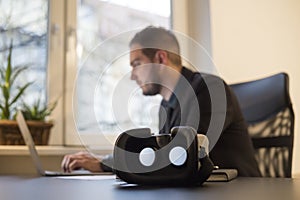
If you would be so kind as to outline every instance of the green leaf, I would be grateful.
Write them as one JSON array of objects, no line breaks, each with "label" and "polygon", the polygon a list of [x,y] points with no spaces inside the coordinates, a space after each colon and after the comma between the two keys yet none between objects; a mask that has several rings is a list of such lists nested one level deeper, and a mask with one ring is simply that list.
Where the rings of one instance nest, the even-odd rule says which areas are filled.
[{"label": "green leaf", "polygon": [[16,79],[20,74],[21,73],[29,68],[27,67],[29,66],[24,66],[26,67],[22,67],[16,68],[14,69],[11,76],[10,85],[14,85],[13,84]]},{"label": "green leaf", "polygon": [[25,106],[25,110],[30,111],[30,106],[28,105],[24,102],[23,103],[24,108]]},{"label": "green leaf", "polygon": [[8,84],[7,86],[6,83],[2,88],[1,86],[3,94],[5,100],[6,98],[6,100],[9,99],[10,95],[9,90],[10,92],[10,88]]},{"label": "green leaf", "polygon": [[10,119],[12,114],[14,114],[16,109],[16,106],[14,105],[18,100],[24,93],[25,90],[32,84],[31,82],[24,85],[16,89],[17,93],[14,97],[11,93],[12,91],[13,85],[18,76],[23,72],[28,69],[28,66],[12,67],[12,60],[13,42],[11,41],[7,58],[7,61],[6,66],[1,66],[0,71],[0,90],[1,100],[0,115],[1,119]]},{"label": "green leaf", "polygon": [[48,106],[48,112],[51,113],[52,113],[52,112],[55,108],[57,106],[58,100],[56,100],[56,101]]},{"label": "green leaf", "polygon": [[13,42],[11,41],[10,47],[9,50],[9,54],[7,60],[7,65],[5,78],[5,82],[8,83],[10,82],[11,75],[12,69],[11,62],[12,50],[13,46]]},{"label": "green leaf", "polygon": [[36,120],[40,121],[45,120],[46,117],[51,114],[51,113],[54,109],[56,107],[57,103],[58,100],[53,103],[51,103],[47,105],[42,104],[41,101],[41,97],[36,100],[33,105],[29,105],[24,102],[23,103],[23,110],[25,119],[30,120]]},{"label": "green leaf", "polygon": [[0,70],[0,74],[1,80],[4,80],[5,78],[5,73],[3,67],[1,67]]},{"label": "green leaf", "polygon": [[10,112],[9,108],[8,101],[5,101],[4,104],[5,105],[1,107],[3,107],[2,114],[1,118],[4,119],[9,119],[10,117]]},{"label": "green leaf", "polygon": [[14,104],[20,97],[24,92],[33,82],[30,82],[28,83],[24,86],[20,88],[18,88],[19,90],[18,94],[17,94],[9,104],[10,105]]}]

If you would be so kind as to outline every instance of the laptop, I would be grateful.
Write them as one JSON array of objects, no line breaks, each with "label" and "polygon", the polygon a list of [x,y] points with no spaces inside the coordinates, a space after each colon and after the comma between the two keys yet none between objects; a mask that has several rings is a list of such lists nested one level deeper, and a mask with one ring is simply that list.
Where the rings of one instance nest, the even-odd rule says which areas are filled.
[{"label": "laptop", "polygon": [[90,175],[111,175],[114,173],[110,172],[100,172],[95,173],[85,170],[75,170],[69,173],[67,172],[62,172],[50,171],[44,170],[40,159],[34,143],[29,129],[27,125],[23,115],[21,111],[18,111],[17,116],[17,122],[22,135],[25,142],[29,150],[30,155],[32,158],[35,167],[38,173],[42,176],[74,176],[79,175],[83,176]]}]

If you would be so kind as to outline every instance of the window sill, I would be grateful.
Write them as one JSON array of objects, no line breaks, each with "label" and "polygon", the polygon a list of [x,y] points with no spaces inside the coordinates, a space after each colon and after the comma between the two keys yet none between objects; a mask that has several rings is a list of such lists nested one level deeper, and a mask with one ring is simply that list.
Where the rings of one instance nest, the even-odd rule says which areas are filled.
[{"label": "window sill", "polygon": [[[75,153],[81,151],[91,151],[92,153],[101,154],[108,154],[112,152],[113,148],[112,146],[102,147],[92,148],[94,149],[89,149],[83,146],[54,146],[48,145],[50,146],[36,146],[39,155],[54,155],[52,156],[58,155],[62,155]],[[24,145],[0,145],[0,156],[12,156],[17,155],[15,156],[25,155],[29,155],[28,147]]]},{"label": "window sill", "polygon": [[[36,174],[36,170],[30,157],[28,148],[24,145],[0,145],[0,174]],[[40,159],[45,169],[55,171],[61,171],[61,162],[65,154],[70,154],[75,153],[81,151],[87,151],[88,149],[83,146],[58,146],[51,145],[47,146],[36,146]],[[95,154],[101,155],[112,154],[112,146],[108,147],[102,146],[92,149],[91,152]]]}]

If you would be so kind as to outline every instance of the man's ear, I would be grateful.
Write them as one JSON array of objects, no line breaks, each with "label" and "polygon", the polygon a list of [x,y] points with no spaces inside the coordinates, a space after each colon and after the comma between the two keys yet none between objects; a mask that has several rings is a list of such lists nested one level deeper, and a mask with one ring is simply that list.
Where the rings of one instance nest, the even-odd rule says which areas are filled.
[{"label": "man's ear", "polygon": [[163,59],[161,55],[159,55],[159,63],[162,64],[163,63]]},{"label": "man's ear", "polygon": [[167,57],[167,52],[165,51],[160,50],[156,52],[158,53],[156,54],[158,62],[160,63],[158,64],[165,64],[167,60],[166,61]]}]

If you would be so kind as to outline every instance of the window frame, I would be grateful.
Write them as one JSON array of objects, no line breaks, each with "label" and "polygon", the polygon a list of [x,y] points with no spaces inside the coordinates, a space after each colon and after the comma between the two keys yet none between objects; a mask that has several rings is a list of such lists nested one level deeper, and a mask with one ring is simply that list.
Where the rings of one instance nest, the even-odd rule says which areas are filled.
[{"label": "window frame", "polygon": [[64,125],[64,78],[65,74],[64,72],[65,68],[64,57],[65,53],[64,52],[65,24],[64,26],[65,12],[65,0],[62,1],[58,0],[49,0],[49,13],[48,36],[48,52],[47,75],[47,92],[48,100],[59,98],[56,108],[52,113],[51,116],[55,124],[51,132],[51,135],[49,143],[53,145],[64,145],[65,141],[63,133],[65,128]]}]

